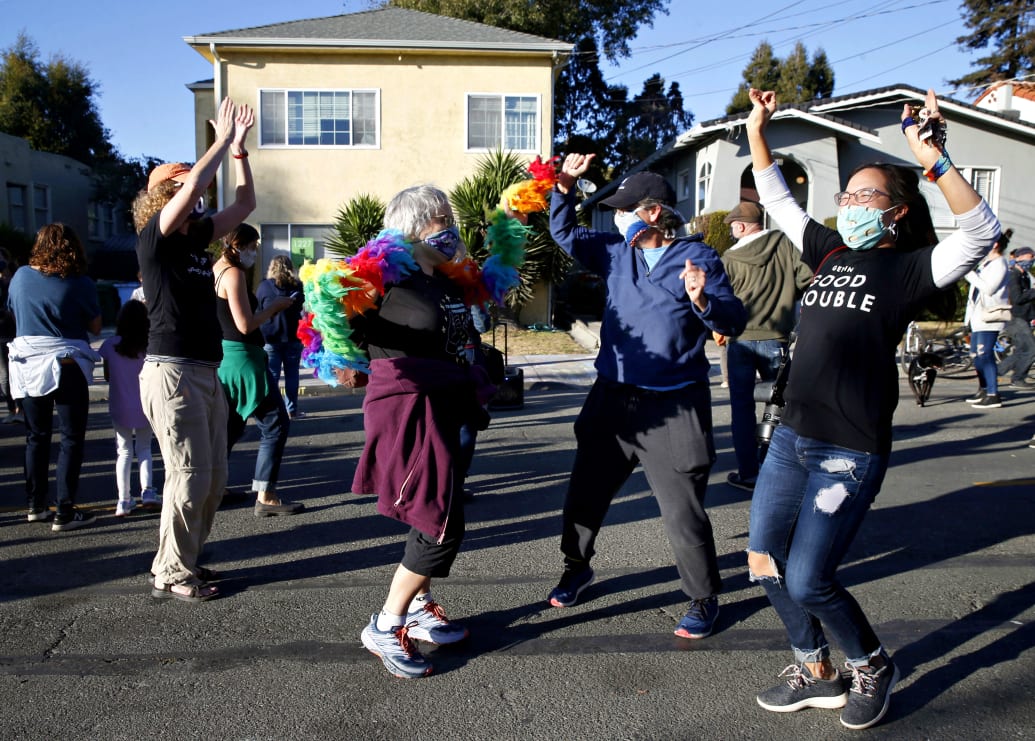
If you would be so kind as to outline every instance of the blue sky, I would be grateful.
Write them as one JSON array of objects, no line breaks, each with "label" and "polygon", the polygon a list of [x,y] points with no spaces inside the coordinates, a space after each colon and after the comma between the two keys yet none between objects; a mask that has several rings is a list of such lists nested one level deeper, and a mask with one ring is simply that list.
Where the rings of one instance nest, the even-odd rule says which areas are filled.
[{"label": "blue sky", "polygon": [[[698,122],[720,116],[741,79],[741,72],[760,40],[770,41],[778,56],[786,56],[800,38],[810,54],[823,47],[835,71],[835,95],[903,82],[941,92],[951,90],[944,80],[968,73],[977,54],[963,53],[953,41],[966,30],[959,13],[960,0],[875,0],[866,5],[853,0],[743,0],[729,7],[720,2],[671,0],[669,16],[658,16],[653,28],[644,28],[632,45],[632,56],[605,70],[609,83],[629,86],[631,95],[638,93],[644,80],[656,71],[668,81],[679,81],[686,103]],[[181,40],[186,36],[369,9],[367,0],[279,0],[207,0],[201,3],[140,0],[0,0],[0,48],[10,47],[20,30],[26,32],[38,47],[44,60],[57,53],[84,64],[100,86],[99,110],[116,146],[127,156],[152,155],[168,161],[193,160],[192,97],[184,85],[213,76],[211,66]],[[968,101],[969,91],[956,95]]]}]

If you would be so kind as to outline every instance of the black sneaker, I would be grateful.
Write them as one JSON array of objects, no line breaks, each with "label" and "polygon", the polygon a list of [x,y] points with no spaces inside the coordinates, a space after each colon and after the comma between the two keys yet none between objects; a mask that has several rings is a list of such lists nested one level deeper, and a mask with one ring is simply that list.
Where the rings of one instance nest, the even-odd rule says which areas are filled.
[{"label": "black sneaker", "polygon": [[984,401],[987,397],[987,390],[984,388],[980,388],[974,395],[964,400],[967,404],[976,404]]},{"label": "black sneaker", "polygon": [[594,571],[587,566],[580,570],[565,569],[557,586],[551,592],[548,598],[549,603],[555,607],[569,607],[575,604],[579,596],[594,580]]},{"label": "black sneaker", "polygon": [[62,518],[56,516],[52,525],[52,531],[59,532],[74,530],[93,524],[96,520],[96,516],[91,513],[75,510],[70,517]]},{"label": "black sneaker", "polygon": [[971,407],[975,409],[985,409],[1002,408],[1002,401],[998,394],[994,395],[989,395],[982,401],[972,404]]},{"label": "black sneaker", "polygon": [[898,668],[887,654],[882,654],[885,664],[879,669],[868,667],[855,667],[846,663],[846,668],[853,672],[853,678],[847,703],[840,717],[841,723],[847,728],[857,730],[869,728],[881,720],[887,711],[892,689],[900,677]]},{"label": "black sneaker", "polygon": [[839,672],[832,679],[821,679],[814,677],[806,665],[792,664],[784,669],[778,676],[787,677],[786,681],[757,695],[756,700],[762,708],[775,712],[792,712],[807,708],[816,708],[835,709],[844,707],[848,699],[847,683]]},{"label": "black sneaker", "polygon": [[756,479],[747,479],[743,477],[737,472],[732,472],[727,475],[727,483],[732,486],[739,489],[750,492],[753,492],[755,487]]}]

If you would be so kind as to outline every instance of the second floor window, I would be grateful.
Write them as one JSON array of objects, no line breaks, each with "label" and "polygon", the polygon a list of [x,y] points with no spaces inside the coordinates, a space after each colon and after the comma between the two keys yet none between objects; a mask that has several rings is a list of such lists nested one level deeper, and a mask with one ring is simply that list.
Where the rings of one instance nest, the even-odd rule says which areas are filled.
[{"label": "second floor window", "polygon": [[708,208],[710,200],[712,181],[712,164],[709,162],[702,162],[699,166],[697,180],[696,215],[702,215]]},{"label": "second floor window", "polygon": [[497,149],[528,151],[536,151],[538,147],[539,113],[539,96],[469,94],[467,105],[467,149]]},{"label": "second floor window", "polygon": [[33,185],[33,202],[34,224],[37,229],[49,223],[50,221],[50,209],[49,192],[47,186],[37,185]]},{"label": "second floor window", "polygon": [[376,90],[263,90],[260,94],[260,144],[264,146],[363,147],[376,147],[379,143],[378,120],[378,94]]}]

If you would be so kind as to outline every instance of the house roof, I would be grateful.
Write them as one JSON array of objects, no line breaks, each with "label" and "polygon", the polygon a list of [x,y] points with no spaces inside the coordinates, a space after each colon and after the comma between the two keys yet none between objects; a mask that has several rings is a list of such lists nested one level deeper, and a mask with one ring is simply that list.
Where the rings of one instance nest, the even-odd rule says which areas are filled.
[{"label": "house roof", "polygon": [[1013,89],[1012,93],[1014,97],[1018,97],[1026,100],[1035,102],[1035,82],[1023,81],[1001,81],[992,84],[982,92],[980,96],[975,101],[975,105],[979,104],[988,96],[998,89],[1007,84],[1011,85]]},{"label": "house roof", "polygon": [[385,9],[294,21],[184,37],[184,41],[193,46],[207,46],[212,43],[221,46],[327,47],[332,48],[470,50],[569,53],[573,45],[565,42],[464,20],[400,8]]},{"label": "house roof", "polygon": [[[802,103],[781,105],[773,115],[773,120],[792,119],[807,121],[838,134],[852,136],[875,143],[881,142],[875,130],[834,115],[833,112],[898,102],[924,102],[926,91],[909,85],[898,84],[891,86]],[[647,168],[676,150],[697,145],[744,125],[748,116],[747,111],[697,124],[616,179],[599,189],[583,205],[590,205],[605,197],[614,190],[624,177]],[[939,98],[939,107],[951,115],[956,114],[979,119],[984,125],[1001,127],[1035,139],[1035,124],[1025,122],[999,112],[979,107],[949,98]],[[1024,83],[1026,96],[1030,94],[1035,100],[1035,83]],[[1016,96],[1018,83],[1014,83]]]}]

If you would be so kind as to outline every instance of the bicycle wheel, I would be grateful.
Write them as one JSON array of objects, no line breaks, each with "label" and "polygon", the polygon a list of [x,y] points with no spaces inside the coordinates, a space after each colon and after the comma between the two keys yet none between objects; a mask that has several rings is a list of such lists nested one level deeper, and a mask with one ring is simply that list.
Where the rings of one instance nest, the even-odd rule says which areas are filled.
[{"label": "bicycle wheel", "polygon": [[899,349],[900,363],[903,376],[909,377],[911,363],[920,353],[924,345],[924,341],[921,332],[915,323],[911,322],[908,326]]},{"label": "bicycle wheel", "polygon": [[973,359],[970,355],[969,348],[958,340],[949,340],[944,347],[937,353],[943,358],[943,367],[940,373],[946,377],[958,377],[973,372]]}]

